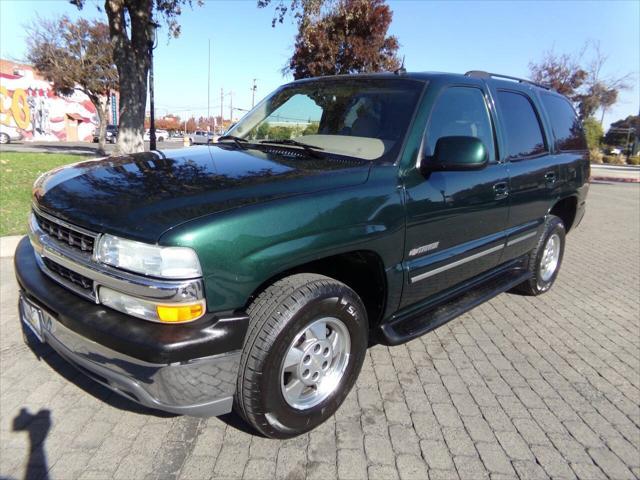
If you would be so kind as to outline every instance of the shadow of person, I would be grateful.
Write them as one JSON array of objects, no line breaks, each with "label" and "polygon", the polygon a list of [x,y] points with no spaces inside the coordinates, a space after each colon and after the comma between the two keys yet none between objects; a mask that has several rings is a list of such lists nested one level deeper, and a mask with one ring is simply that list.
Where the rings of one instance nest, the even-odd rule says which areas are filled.
[{"label": "shadow of person", "polygon": [[29,435],[30,446],[29,449],[29,457],[24,477],[25,480],[37,479],[48,480],[48,467],[45,449],[44,448],[44,442],[51,427],[51,412],[47,409],[42,409],[35,414],[31,414],[26,408],[22,408],[19,413],[13,420],[12,430],[16,432],[21,431],[27,431]]}]

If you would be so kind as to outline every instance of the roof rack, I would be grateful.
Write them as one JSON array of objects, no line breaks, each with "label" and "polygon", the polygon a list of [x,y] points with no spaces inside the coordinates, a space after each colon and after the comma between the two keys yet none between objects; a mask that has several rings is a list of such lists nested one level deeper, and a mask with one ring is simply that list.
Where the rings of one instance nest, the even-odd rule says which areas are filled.
[{"label": "roof rack", "polygon": [[511,76],[493,73],[488,72],[484,71],[473,70],[465,73],[465,76],[477,78],[481,78],[488,79],[493,78],[513,80],[519,83],[525,83],[539,87],[547,90],[551,90],[550,86],[537,83],[529,80]]}]

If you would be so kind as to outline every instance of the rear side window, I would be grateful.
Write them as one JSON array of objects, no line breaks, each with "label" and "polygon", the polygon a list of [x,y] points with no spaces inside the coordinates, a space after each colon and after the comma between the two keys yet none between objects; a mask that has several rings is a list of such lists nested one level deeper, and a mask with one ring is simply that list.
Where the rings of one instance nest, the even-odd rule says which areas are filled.
[{"label": "rear side window", "polygon": [[580,122],[571,104],[565,99],[556,95],[543,94],[541,96],[543,105],[549,116],[556,143],[556,149],[560,151],[566,151],[585,150],[587,146]]},{"label": "rear side window", "polygon": [[498,91],[497,98],[503,119],[507,142],[507,159],[514,159],[533,156],[541,154],[545,152],[546,148],[540,123],[537,115],[530,100],[525,96],[518,93],[506,91]]},{"label": "rear side window", "polygon": [[481,140],[487,149],[490,161],[495,159],[493,133],[489,112],[482,91],[474,87],[450,87],[439,97],[431,115],[430,123],[427,131],[426,144],[426,151],[432,156],[438,139],[449,136],[468,136],[475,137]]}]

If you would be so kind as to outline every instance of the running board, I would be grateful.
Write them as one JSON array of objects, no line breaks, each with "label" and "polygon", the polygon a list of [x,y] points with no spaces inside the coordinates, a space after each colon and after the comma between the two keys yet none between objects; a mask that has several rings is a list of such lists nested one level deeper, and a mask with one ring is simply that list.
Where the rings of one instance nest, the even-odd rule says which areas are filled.
[{"label": "running board", "polygon": [[507,291],[531,278],[532,274],[528,271],[519,268],[499,273],[484,279],[472,288],[468,288],[444,301],[441,301],[434,305],[433,303],[418,311],[405,314],[386,323],[381,326],[382,340],[388,345],[398,345],[423,335],[448,322],[496,296]]}]

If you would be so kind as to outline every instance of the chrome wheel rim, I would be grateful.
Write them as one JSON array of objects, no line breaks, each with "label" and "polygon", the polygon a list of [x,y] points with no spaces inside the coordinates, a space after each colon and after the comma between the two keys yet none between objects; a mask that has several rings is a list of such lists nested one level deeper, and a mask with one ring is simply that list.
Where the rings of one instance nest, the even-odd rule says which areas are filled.
[{"label": "chrome wheel rim", "polygon": [[319,404],[332,394],[338,387],[344,375],[349,361],[351,344],[349,332],[345,324],[341,320],[331,317],[325,317],[314,321],[297,334],[291,343],[283,360],[280,371],[281,389],[284,398],[288,405],[296,409],[302,410],[311,408]]},{"label": "chrome wheel rim", "polygon": [[559,260],[561,243],[559,235],[554,233],[548,239],[545,245],[540,264],[539,271],[541,279],[546,282],[550,280],[557,268]]}]

